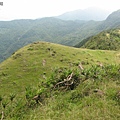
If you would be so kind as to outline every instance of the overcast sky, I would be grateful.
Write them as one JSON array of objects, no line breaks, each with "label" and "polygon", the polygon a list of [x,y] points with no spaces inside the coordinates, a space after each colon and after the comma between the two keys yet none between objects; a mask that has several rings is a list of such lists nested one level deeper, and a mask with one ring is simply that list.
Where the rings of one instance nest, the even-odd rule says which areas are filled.
[{"label": "overcast sky", "polygon": [[44,17],[54,16],[59,15],[65,12],[71,11],[79,9],[85,9],[89,7],[96,7],[111,11],[114,11],[120,9],[120,0],[0,0],[0,2],[3,2],[3,6],[0,6],[0,20],[5,20],[22,19],[34,19]]}]

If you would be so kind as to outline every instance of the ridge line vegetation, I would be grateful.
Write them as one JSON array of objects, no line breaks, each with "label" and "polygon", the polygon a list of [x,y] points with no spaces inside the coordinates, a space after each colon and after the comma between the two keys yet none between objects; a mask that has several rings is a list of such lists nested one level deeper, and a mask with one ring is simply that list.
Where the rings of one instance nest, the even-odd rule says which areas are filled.
[{"label": "ridge line vegetation", "polygon": [[83,40],[83,41],[76,45],[75,47],[79,47],[91,49],[95,49],[106,50],[120,50],[120,28],[116,28],[118,29],[113,29],[105,31],[102,32],[96,35]]}]

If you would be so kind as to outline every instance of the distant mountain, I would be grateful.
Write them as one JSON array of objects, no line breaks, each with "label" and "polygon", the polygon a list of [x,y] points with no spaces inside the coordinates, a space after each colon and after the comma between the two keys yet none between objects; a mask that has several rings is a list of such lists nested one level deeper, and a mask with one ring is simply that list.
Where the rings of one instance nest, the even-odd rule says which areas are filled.
[{"label": "distant mountain", "polygon": [[109,11],[102,10],[97,8],[91,7],[93,8],[89,8],[82,10],[81,9],[69,12],[65,13],[61,15],[57,16],[57,18],[64,20],[82,20],[89,21],[90,20],[101,21],[106,19],[110,13]]},{"label": "distant mountain", "polygon": [[110,30],[104,31],[100,33],[99,34],[88,38],[84,40],[77,45],[75,46],[77,47],[81,47],[90,49],[94,49],[107,50],[120,50],[120,29],[113,29],[115,30]]},{"label": "distant mountain", "polygon": [[[115,32],[117,30],[119,29],[120,29],[120,10],[118,10],[114,12],[109,15],[106,20],[105,20],[100,24],[96,27],[96,31],[102,30],[100,31],[108,30],[109,33],[109,29],[111,34]],[[107,37],[103,35],[107,33],[105,32],[107,31],[103,32],[99,34],[96,36],[89,37],[81,41],[76,45],[74,46],[79,47],[80,47],[84,45],[85,43],[88,44],[86,43],[90,44],[90,47],[86,46],[86,48],[91,48],[92,50],[92,46],[94,39],[96,43],[97,42],[98,42],[97,40],[103,41],[100,39],[103,38],[103,40],[107,39],[109,38],[105,38]],[[109,43],[110,42],[114,42],[117,43],[115,46],[114,47],[114,43],[113,43],[114,48],[111,46],[106,46],[106,48],[101,47],[101,49],[115,49],[113,50],[118,49],[119,45],[119,43],[116,42],[119,42],[117,41],[112,41],[114,40],[110,41],[109,39]],[[100,49],[96,46],[94,45],[100,44],[97,46],[101,46],[99,45],[101,44],[97,43],[93,45],[95,49]],[[113,35],[109,35],[116,39],[116,37],[117,36],[113,36],[116,34],[113,34]],[[119,31],[118,33],[115,33],[118,34],[118,37],[117,39],[119,39]],[[116,29],[115,31],[111,29]],[[105,42],[104,40],[103,42]],[[117,44],[118,44],[118,47],[117,45]],[[119,28],[117,29],[116,28]]]},{"label": "distant mountain", "polygon": [[107,18],[102,24],[103,25],[98,26],[101,27],[98,29],[105,29],[118,28],[120,27],[120,9],[110,14]]},{"label": "distant mountain", "polygon": [[[73,46],[77,44],[83,40],[89,37],[97,34],[104,30],[115,28],[120,26],[119,12],[116,11],[109,16],[108,17],[105,21],[92,21],[94,20],[88,21],[84,21],[78,20],[72,21],[72,20],[67,21],[56,18],[51,17],[33,20],[24,20],[4,21],[0,21],[0,62],[7,58],[8,57],[17,50],[22,47],[30,43],[37,41],[45,41],[50,42],[57,43],[69,46]],[[111,24],[111,21],[115,21],[113,22]],[[112,18],[113,15],[113,20]]]},{"label": "distant mountain", "polygon": [[[98,31],[94,30],[95,28],[102,22],[97,22],[91,21],[87,22],[83,21],[66,21],[55,18],[49,17],[51,18],[45,18],[34,20],[19,20],[0,22],[0,61],[2,61],[8,57],[14,52],[20,48],[30,43],[37,41],[44,41],[57,43],[67,45],[72,46],[78,43],[78,41],[79,41],[96,33]],[[92,28],[93,30],[91,30]]]}]

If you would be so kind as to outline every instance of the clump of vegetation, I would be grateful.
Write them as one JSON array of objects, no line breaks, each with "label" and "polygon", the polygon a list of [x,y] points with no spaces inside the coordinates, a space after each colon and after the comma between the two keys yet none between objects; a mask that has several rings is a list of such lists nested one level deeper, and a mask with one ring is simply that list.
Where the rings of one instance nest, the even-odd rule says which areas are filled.
[{"label": "clump of vegetation", "polygon": [[[103,100],[109,103],[105,103],[109,105],[112,101],[119,107],[120,98],[119,91],[120,87],[119,87],[110,86],[109,82],[110,83],[116,83],[116,86],[120,79],[120,65],[107,65],[100,67],[102,66],[93,66],[83,69],[70,69],[62,67],[62,68],[55,69],[51,76],[45,80],[43,80],[36,86],[26,86],[25,91],[24,98],[19,98],[17,94],[12,93],[8,96],[4,97],[0,96],[0,104],[1,102],[0,111],[0,118],[3,119],[27,119],[29,118],[25,116],[30,113],[28,112],[33,110],[35,111],[39,108],[49,107],[49,104],[52,104],[50,100],[54,98],[54,102],[53,108],[50,109],[53,110],[55,115],[57,115],[55,111],[59,111],[59,112],[64,109],[66,113],[67,114],[68,105],[73,104],[70,109],[71,109],[72,112],[72,106],[77,107],[78,103],[80,103],[80,107],[82,111],[83,109],[86,105],[92,109],[94,109],[93,102],[95,99],[95,103],[98,107],[99,105],[100,104],[96,102],[103,102],[100,100],[105,99]],[[111,91],[110,87],[112,87],[113,91],[114,92],[109,92]],[[95,109],[103,109],[99,107]],[[116,118],[119,116],[117,114]],[[37,115],[38,119],[40,118]],[[62,104],[61,102],[62,99]],[[79,117],[81,116],[80,114]]]}]

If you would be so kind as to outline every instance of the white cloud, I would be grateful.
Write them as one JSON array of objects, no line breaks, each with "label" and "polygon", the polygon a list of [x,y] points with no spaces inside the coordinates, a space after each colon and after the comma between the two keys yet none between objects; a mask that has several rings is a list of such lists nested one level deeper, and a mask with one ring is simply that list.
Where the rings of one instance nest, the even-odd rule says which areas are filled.
[{"label": "white cloud", "polygon": [[120,8],[119,6],[120,4],[120,0],[86,0],[0,0],[5,4],[2,6],[0,6],[0,20],[20,19],[33,18],[33,19],[41,17],[50,16],[58,15],[68,11],[70,11],[78,9],[83,9],[94,6],[97,7],[104,9],[107,9],[112,11],[116,10]]}]

